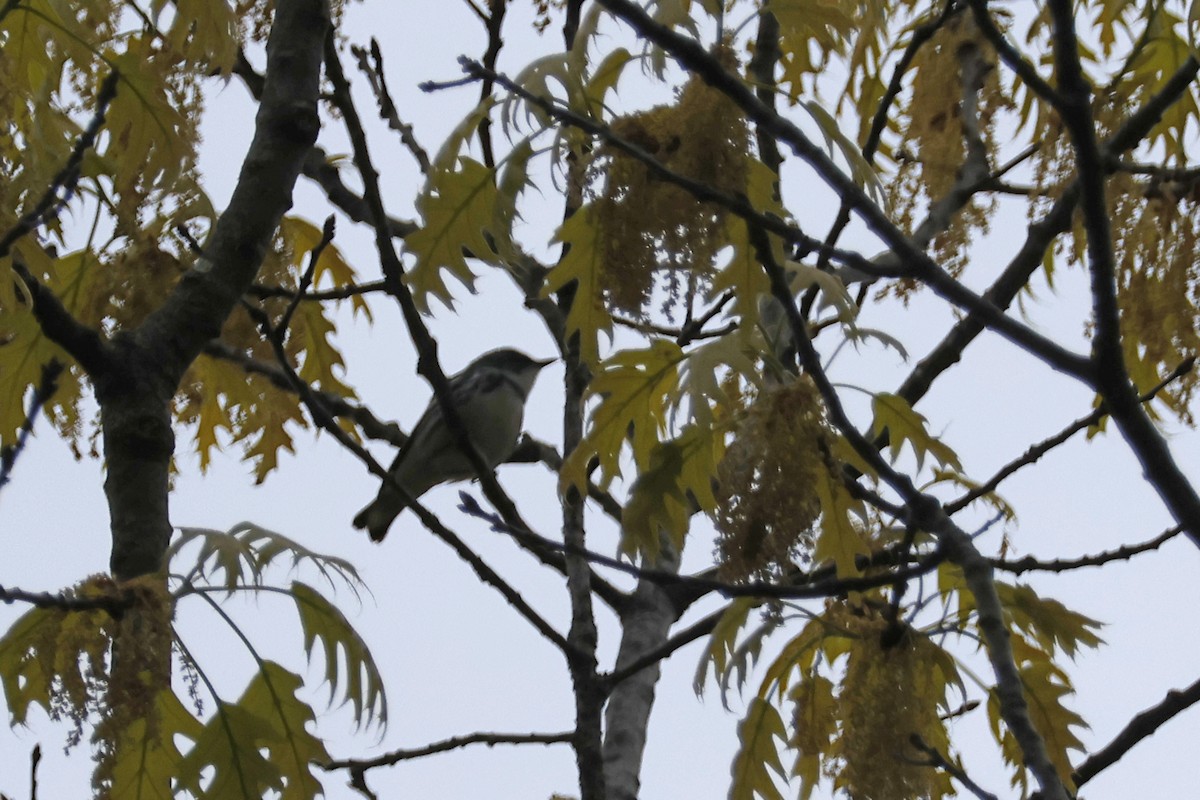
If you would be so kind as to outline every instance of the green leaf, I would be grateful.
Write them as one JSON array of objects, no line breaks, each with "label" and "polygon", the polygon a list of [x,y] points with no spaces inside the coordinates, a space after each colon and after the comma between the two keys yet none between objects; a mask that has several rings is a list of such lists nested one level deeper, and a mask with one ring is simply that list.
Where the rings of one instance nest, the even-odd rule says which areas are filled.
[{"label": "green leaf", "polygon": [[759,606],[760,602],[756,598],[740,597],[731,601],[710,634],[708,645],[701,657],[693,682],[693,688],[698,696],[702,696],[710,665],[714,675],[719,680],[727,673],[730,657],[734,650],[738,633],[746,625],[750,612]]},{"label": "green leaf", "polygon": [[751,699],[746,716],[738,730],[740,745],[731,768],[732,782],[729,795],[730,800],[784,800],[767,767],[786,779],[786,772],[780,760],[779,747],[787,742],[787,732],[779,712],[769,703],[757,697]]},{"label": "green leaf", "polygon": [[467,156],[458,160],[458,167],[432,171],[423,192],[416,200],[416,207],[422,218],[422,225],[405,239],[406,247],[417,258],[413,268],[406,273],[405,281],[412,290],[414,300],[422,313],[429,313],[428,299],[431,295],[452,308],[453,297],[442,276],[446,270],[473,293],[475,275],[465,261],[464,250],[468,250],[477,259],[494,262],[497,256],[487,235],[494,222],[498,196],[494,171]]},{"label": "green leaf", "polygon": [[688,398],[690,414],[697,424],[708,427],[714,425],[713,408],[722,407],[728,412],[736,405],[721,384],[721,380],[729,370],[761,389],[763,385],[761,372],[756,361],[757,352],[743,336],[728,335],[716,338],[689,351],[686,360],[682,365],[678,392]]},{"label": "green leaf", "polygon": [[850,512],[855,511],[861,513],[861,504],[853,499],[837,477],[828,469],[815,470],[817,479],[815,488],[821,504],[821,529],[816,541],[813,556],[816,564],[831,559],[835,564],[838,577],[848,577],[861,574],[856,562],[857,556],[869,554],[870,550],[861,532],[850,519]]},{"label": "green leaf", "polygon": [[[748,336],[757,328],[759,317],[759,298],[770,293],[769,280],[750,238],[746,222],[739,217],[731,214],[725,217],[726,235],[730,248],[730,259],[719,268],[714,276],[710,294],[715,297],[727,292],[733,292],[732,312],[739,321],[739,335]],[[781,215],[785,213],[772,196],[777,175],[758,159],[748,158],[747,179],[747,196],[756,209]],[[783,263],[785,259],[782,243],[777,236],[770,235],[769,240],[777,263]]]},{"label": "green leaf", "polygon": [[592,217],[592,206],[587,204],[562,223],[552,239],[563,244],[563,254],[547,276],[541,295],[543,299],[572,286],[573,296],[567,316],[564,334],[568,341],[575,335],[579,336],[580,358],[586,365],[593,366],[600,362],[598,336],[602,332],[611,340],[613,322],[602,301],[603,250],[599,240],[600,232]]},{"label": "green leaf", "polygon": [[954,451],[928,432],[926,419],[912,409],[909,403],[900,396],[889,393],[877,393],[871,402],[874,415],[872,430],[877,437],[887,430],[891,459],[895,460],[906,442],[911,446],[916,457],[918,470],[922,467],[926,454],[932,454],[942,467],[950,466],[961,473],[963,467]]},{"label": "green leaf", "polygon": [[692,513],[692,497],[703,512],[711,510],[716,506],[712,485],[723,448],[723,438],[710,428],[690,424],[676,439],[657,444],[652,451],[648,468],[640,473],[630,490],[630,495],[622,515],[621,551],[628,555],[641,554],[648,563],[653,563],[660,550],[660,531],[670,536],[677,551],[681,551]]},{"label": "green leaf", "polygon": [[17,619],[0,639],[0,683],[10,715],[10,724],[14,727],[25,724],[30,706],[37,703],[48,713],[51,707],[53,682],[56,676],[52,659],[48,662],[42,654],[47,630],[61,624],[62,612],[56,609],[44,608],[33,608]]},{"label": "green leaf", "polygon": [[619,459],[627,439],[640,472],[650,468],[650,456],[667,424],[668,398],[676,385],[679,366],[685,357],[678,345],[668,340],[658,340],[646,349],[620,351],[597,368],[588,389],[588,396],[603,398],[590,417],[588,430],[583,440],[565,460],[560,475],[561,485],[581,488],[586,485],[587,467],[593,456],[598,457],[604,485],[621,474]]},{"label": "green leaf", "polygon": [[1102,623],[1069,609],[1057,600],[1041,597],[1027,584],[1012,585],[996,582],[996,590],[1006,614],[1014,627],[1031,636],[1047,653],[1053,653],[1056,649],[1073,658],[1080,647],[1095,648],[1104,643],[1095,631],[1102,627]]},{"label": "green leaf", "polygon": [[[185,572],[186,580],[207,586],[220,585],[229,592],[242,587],[263,585],[263,572],[281,558],[289,559],[292,570],[304,564],[313,567],[332,584],[336,579],[357,593],[362,582],[354,566],[342,558],[320,554],[285,536],[248,522],[241,522],[226,532],[200,528],[181,528],[167,551],[167,561],[174,573]],[[183,551],[193,543],[200,547],[189,564]]]},{"label": "green leaf", "polygon": [[340,688],[343,700],[352,704],[357,725],[376,723],[386,727],[387,717],[387,703],[382,679],[368,646],[344,615],[321,594],[311,587],[301,582],[292,582],[291,591],[303,630],[305,651],[311,664],[318,640],[320,639],[325,671],[325,678],[329,685],[331,704]]},{"label": "green leaf", "polygon": [[840,707],[834,695],[832,682],[822,675],[806,675],[790,694],[794,709],[793,719],[795,730],[791,743],[796,752],[796,757],[791,774],[800,779],[799,797],[803,800],[809,800],[821,777],[821,764],[827,753],[828,747],[837,731]]},{"label": "green leaf", "polygon": [[[1074,692],[1065,673],[1054,664],[1047,652],[1028,643],[1023,637],[1015,636],[1012,641],[1030,719],[1045,743],[1047,752],[1059,775],[1069,789],[1073,789],[1072,772],[1069,750],[1084,751],[1083,745],[1073,729],[1088,727],[1082,718],[1063,704],[1063,699]],[[1023,753],[1015,737],[1003,722],[997,693],[993,689],[989,694],[987,709],[991,732],[1000,746],[1006,762],[1013,768],[1011,783],[1026,793],[1028,786],[1028,776]]]},{"label": "green leaf", "polygon": [[529,163],[534,154],[530,139],[523,139],[515,145],[504,161],[499,176],[497,194],[493,210],[492,220],[489,226],[492,247],[504,262],[516,261],[517,254],[513,241],[513,226],[520,217],[517,205],[520,196],[527,187],[534,185],[529,176]]},{"label": "green leaf", "polygon": [[106,796],[119,800],[169,800],[174,796],[170,790],[171,782],[177,780],[183,783],[195,782],[200,776],[186,772],[195,766],[186,764],[175,737],[183,737],[194,742],[199,739],[204,727],[184,706],[173,691],[164,688],[154,699],[153,719],[137,718],[118,736],[114,749],[110,785]]},{"label": "green leaf", "polygon": [[214,715],[197,735],[195,744],[182,759],[178,788],[192,793],[202,800],[259,800],[266,792],[277,792],[280,800],[309,800],[320,795],[324,790],[313,772],[313,763],[328,761],[329,757],[321,741],[307,730],[316,717],[313,710],[294,695],[303,682],[301,678],[272,662],[263,662],[258,673],[236,704],[218,701]]}]

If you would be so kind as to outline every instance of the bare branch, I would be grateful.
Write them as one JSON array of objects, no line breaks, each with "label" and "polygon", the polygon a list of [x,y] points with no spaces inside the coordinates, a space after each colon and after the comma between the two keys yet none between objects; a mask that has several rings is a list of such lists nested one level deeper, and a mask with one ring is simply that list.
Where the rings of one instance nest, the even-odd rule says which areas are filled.
[{"label": "bare branch", "polygon": [[422,174],[428,175],[431,170],[431,164],[427,153],[416,140],[412,126],[403,122],[388,89],[384,72],[382,53],[376,39],[372,36],[369,53],[365,48],[355,46],[351,48],[360,70],[366,78],[376,98],[381,119],[385,120],[390,128],[399,134],[402,143],[414,157]]},{"label": "bare branch", "polygon": [[853,578],[827,577],[807,583],[808,575],[798,571],[783,584],[754,581],[731,583],[697,575],[683,575],[672,571],[642,567],[584,548],[554,541],[530,532],[511,528],[498,516],[483,510],[467,492],[460,492],[460,511],[486,521],[496,530],[532,545],[553,549],[585,559],[589,562],[662,585],[684,587],[703,594],[716,593],[727,598],[742,596],[787,599],[805,599],[831,597],[891,584],[896,581],[918,577],[935,569],[945,558],[940,552],[930,553],[895,571],[867,577]]},{"label": "bare branch", "polygon": [[984,790],[977,784],[957,765],[951,762],[935,748],[925,743],[919,735],[913,734],[909,740],[913,747],[928,756],[928,761],[922,762],[928,766],[944,770],[980,800],[998,800],[997,796]]},{"label": "bare branch", "polygon": [[[101,83],[96,100],[96,109],[83,132],[76,141],[65,164],[54,177],[38,202],[18,219],[17,223],[0,237],[0,259],[9,255],[15,243],[44,223],[55,218],[73,195],[86,152],[92,148],[105,120],[109,106],[116,95],[120,74],[114,70]],[[106,363],[105,344],[99,333],[83,325],[70,314],[55,295],[14,255],[11,266],[30,296],[33,313],[46,336],[69,352],[89,374],[103,369]]]},{"label": "bare branch", "polygon": [[569,731],[558,733],[497,733],[479,732],[450,738],[420,747],[398,749],[370,759],[348,759],[332,760],[317,765],[327,771],[346,769],[353,773],[360,774],[377,767],[388,766],[477,744],[484,744],[490,747],[501,744],[547,744],[569,743],[575,733]]},{"label": "bare branch", "polygon": [[40,412],[56,391],[58,387],[57,380],[64,368],[63,364],[54,358],[42,366],[40,381],[34,390],[24,421],[18,430],[15,442],[0,449],[0,491],[10,481],[15,462],[25,447]]},{"label": "bare branch", "polygon": [[[342,300],[358,296],[385,292],[386,288],[383,281],[372,281],[366,283],[347,285],[326,290],[314,291],[308,291],[302,294],[301,299],[307,301],[317,301]],[[280,297],[291,297],[295,295],[295,290],[287,287],[256,284],[249,289],[247,293],[257,298]]]},{"label": "bare branch", "polygon": [[1057,559],[1049,561],[1041,561],[1029,556],[1013,561],[998,559],[991,559],[991,564],[997,569],[1016,574],[1032,571],[1065,572],[1086,567],[1098,566],[1118,560],[1128,560],[1139,554],[1155,550],[1182,532],[1182,526],[1176,526],[1168,529],[1153,539],[1137,545],[1126,545],[1116,549],[1074,559]]},{"label": "bare branch", "polygon": [[1035,66],[1026,59],[1007,39],[1004,34],[996,25],[987,10],[987,0],[970,0],[970,4],[977,27],[1007,66],[1020,77],[1021,81],[1040,97],[1055,108],[1061,108],[1063,97],[1041,77]]},{"label": "bare branch", "polygon": [[1200,701],[1200,679],[1182,690],[1171,690],[1160,703],[1137,714],[1109,744],[1089,757],[1076,770],[1073,777],[1077,786],[1082,786],[1104,770],[1115,763],[1136,745],[1154,733],[1173,717]]},{"label": "bare branch", "polygon": [[610,689],[643,669],[665,660],[679,650],[698,639],[711,633],[727,609],[721,608],[673,635],[658,647],[643,654],[636,659],[601,677],[604,682]]},{"label": "bare branch", "polygon": [[[919,492],[908,477],[896,472],[871,442],[860,433],[846,414],[836,390],[825,373],[820,358],[807,334],[807,329],[791,294],[783,268],[776,261],[766,233],[759,228],[751,228],[751,238],[760,262],[770,278],[772,293],[784,308],[802,365],[822,396],[830,420],[877,475],[904,499],[908,510],[906,522],[933,534],[938,540],[941,554],[962,569],[965,581],[977,603],[978,623],[997,682],[995,689],[1003,719],[1019,745],[1026,765],[1033,773],[1046,796],[1051,800],[1067,800],[1068,794],[1049,757],[1045,742],[1031,720],[991,566],[975,547],[970,537],[953,522],[934,498]],[[601,0],[605,5],[616,0]]]},{"label": "bare branch", "polygon": [[373,165],[361,122],[349,91],[349,85],[342,70],[333,37],[329,35],[326,46],[326,68],[334,88],[334,102],[343,116],[353,147],[355,162],[363,179],[364,193],[384,273],[388,293],[396,299],[418,354],[418,372],[428,380],[456,445],[468,459],[488,499],[509,524],[526,529],[527,525],[470,439],[452,398],[448,381],[438,361],[437,344],[427,329],[409,289],[402,279],[404,270],[391,239],[378,181],[378,174]]},{"label": "bare branch", "polygon": [[[947,513],[954,514],[976,500],[994,491],[1000,483],[1022,468],[1035,463],[1052,450],[1065,442],[1077,433],[1098,424],[1108,415],[1107,406],[1103,404],[1090,414],[1075,421],[1056,434],[1040,442],[1030,446],[1021,456],[1002,467],[989,479],[979,486],[971,490],[958,499],[945,505]],[[1139,397],[1141,403],[1150,402],[1170,383],[1188,373],[1194,368],[1195,358],[1189,358],[1182,363],[1157,385]]]}]

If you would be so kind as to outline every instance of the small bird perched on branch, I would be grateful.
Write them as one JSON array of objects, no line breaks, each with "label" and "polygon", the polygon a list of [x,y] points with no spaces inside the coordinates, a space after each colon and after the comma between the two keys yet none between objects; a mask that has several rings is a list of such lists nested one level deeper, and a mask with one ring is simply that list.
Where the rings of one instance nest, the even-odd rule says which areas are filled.
[{"label": "small bird perched on branch", "polygon": [[[538,372],[553,360],[536,360],[514,349],[498,349],[482,355],[449,380],[451,395],[467,434],[489,468],[493,468],[507,459],[515,449],[521,429],[525,404]],[[389,469],[390,475],[415,499],[437,484],[476,477],[468,457],[460,450],[435,397],[431,401]],[[408,504],[390,482],[384,482],[376,499],[360,511],[353,520],[354,527],[367,530],[372,541],[382,541],[394,520]]]}]

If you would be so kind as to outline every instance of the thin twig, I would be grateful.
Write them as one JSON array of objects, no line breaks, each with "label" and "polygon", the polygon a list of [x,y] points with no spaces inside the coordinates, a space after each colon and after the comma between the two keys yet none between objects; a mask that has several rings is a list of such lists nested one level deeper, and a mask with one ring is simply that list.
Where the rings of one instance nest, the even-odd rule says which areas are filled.
[{"label": "thin twig", "polygon": [[977,784],[957,765],[951,762],[935,748],[925,743],[919,735],[913,734],[909,740],[912,746],[927,756],[928,761],[923,763],[928,766],[943,770],[960,783],[980,800],[998,800],[997,796],[983,789]]},{"label": "thin twig", "polygon": [[386,482],[399,493],[427,529],[453,549],[473,570],[481,581],[495,588],[521,616],[569,658],[572,648],[566,639],[556,630],[506,581],[431,512],[409,495],[407,491],[377,460],[337,424],[333,416],[322,404],[315,391],[298,376],[288,361],[282,345],[282,336],[273,329],[269,320],[259,309],[247,305],[247,309],[255,319],[274,348],[280,366],[308,409],[315,423],[332,435],[338,443],[355,455],[367,466],[370,472]]},{"label": "thin twig", "polygon": [[41,376],[38,384],[34,389],[28,410],[13,443],[0,449],[0,491],[9,482],[16,461],[24,449],[32,432],[38,416],[57,390],[59,377],[65,366],[55,358],[42,365]]},{"label": "thin twig", "polygon": [[[1036,462],[1050,451],[1064,443],[1077,433],[1100,423],[1108,414],[1107,406],[1102,402],[1100,406],[1090,414],[1074,421],[1058,433],[1029,447],[1022,455],[1002,467],[987,481],[966,493],[960,498],[945,505],[947,512],[953,515],[971,503],[995,491],[1000,483],[1022,468]],[[1147,403],[1153,400],[1159,393],[1171,383],[1192,371],[1196,362],[1194,357],[1187,359],[1178,366],[1166,377],[1139,398],[1140,402]]]},{"label": "thin twig", "polygon": [[35,744],[30,755],[30,800],[37,800],[38,792],[38,769],[42,756],[40,744]]},{"label": "thin twig", "polygon": [[686,628],[672,635],[658,646],[640,655],[635,659],[611,672],[599,676],[609,692],[618,684],[646,668],[663,661],[680,649],[700,638],[711,633],[727,610],[724,607],[702,618]]},{"label": "thin twig", "polygon": [[101,83],[96,99],[96,110],[73,147],[65,165],[54,177],[38,202],[18,219],[17,223],[0,238],[0,258],[6,256],[15,242],[45,222],[57,215],[72,196],[80,175],[83,158],[87,151],[91,149],[104,123],[109,106],[116,95],[120,73],[113,69]]},{"label": "thin twig", "polygon": [[993,567],[1008,572],[1020,574],[1031,571],[1065,572],[1086,567],[1100,566],[1117,560],[1128,560],[1140,554],[1156,550],[1176,536],[1183,532],[1183,527],[1178,525],[1168,529],[1149,541],[1134,545],[1125,545],[1115,549],[1073,559],[1056,559],[1048,561],[1037,560],[1030,555],[1014,561],[1008,561],[1001,559],[990,559]]},{"label": "thin twig", "polygon": [[[386,292],[384,281],[371,281],[364,283],[347,285],[326,290],[310,291],[303,294],[301,299],[305,301],[318,301],[341,300],[363,295]],[[295,295],[295,290],[287,287],[256,284],[247,293],[259,298],[280,297],[291,297]]]},{"label": "thin twig", "polygon": [[510,528],[498,515],[486,511],[467,492],[460,492],[460,511],[488,522],[495,530],[532,545],[556,550],[586,559],[590,563],[616,570],[664,586],[680,586],[706,593],[713,592],[728,598],[744,596],[789,599],[801,599],[838,596],[855,591],[861,591],[926,574],[936,568],[945,558],[940,552],[934,551],[893,572],[874,576],[850,578],[828,578],[804,584],[802,572],[797,583],[780,584],[757,581],[742,583],[731,583],[695,575],[685,575],[666,570],[645,568],[584,548],[569,545],[546,538],[530,532]]},{"label": "thin twig", "polygon": [[282,337],[286,337],[291,320],[313,281],[317,265],[321,256],[332,240],[335,234],[335,218],[331,213],[324,222],[321,238],[309,254],[309,262],[294,292],[277,325],[276,330],[281,339],[280,343],[282,347]]},{"label": "thin twig", "polygon": [[21,602],[43,609],[56,609],[69,612],[104,610],[115,618],[120,617],[122,613],[137,602],[138,598],[132,590],[118,588],[116,596],[102,597],[81,597],[69,592],[52,593],[48,592],[35,592],[14,588],[7,588],[0,584],[0,602],[10,605]]},{"label": "thin twig", "polygon": [[556,744],[569,742],[574,734],[569,731],[557,733],[490,733],[480,732],[453,737],[420,747],[398,749],[370,759],[347,759],[333,760],[318,764],[319,768],[329,771],[344,769],[359,773],[382,766],[391,766],[404,761],[412,760],[476,744],[484,744],[490,747],[501,744]]},{"label": "thin twig", "polygon": [[1200,679],[1182,690],[1171,690],[1160,703],[1137,714],[1113,739],[1110,743],[1090,756],[1075,770],[1074,780],[1077,787],[1084,785],[1105,769],[1118,761],[1137,744],[1154,733],[1173,717],[1200,701]]},{"label": "thin twig", "polygon": [[[890,109],[902,90],[904,76],[922,46],[944,25],[951,15],[959,10],[958,4],[952,0],[947,0],[938,16],[914,29],[910,41],[893,70],[889,84],[875,112],[862,152],[864,160],[869,164],[873,164],[887,121]],[[824,241],[827,246],[836,246],[841,234],[850,222],[850,205],[844,201],[840,205],[839,212]],[[826,268],[829,258],[823,256],[818,259],[818,268]]]},{"label": "thin twig", "polygon": [[371,37],[369,50],[355,46],[350,48],[356,59],[360,70],[366,77],[376,98],[381,119],[385,120],[390,128],[398,133],[402,143],[414,157],[422,174],[428,175],[432,168],[428,154],[415,138],[412,125],[403,122],[387,86],[384,70],[382,53],[376,38]]}]

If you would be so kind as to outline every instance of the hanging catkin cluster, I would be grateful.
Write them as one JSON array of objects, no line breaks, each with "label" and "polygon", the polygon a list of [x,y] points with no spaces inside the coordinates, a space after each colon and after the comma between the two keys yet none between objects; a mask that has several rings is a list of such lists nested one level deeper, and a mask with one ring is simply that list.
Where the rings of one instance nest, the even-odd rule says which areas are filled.
[{"label": "hanging catkin cluster", "polygon": [[767,391],[747,410],[718,469],[718,507],[715,513],[718,532],[717,555],[724,578],[732,580],[773,576],[811,555],[814,525],[822,510],[816,487],[818,479],[828,480],[830,432],[818,391],[807,378],[800,378]]},{"label": "hanging catkin cluster", "polygon": [[883,646],[883,635],[890,625],[876,609],[833,606],[828,614],[831,623],[853,635],[838,701],[842,715],[841,730],[833,750],[837,757],[833,771],[836,785],[843,787],[853,800],[894,800],[898,798],[940,797],[952,791],[944,774],[919,762],[921,755],[909,741],[914,735],[943,754],[948,752],[947,733],[939,715],[939,703],[944,699],[944,685],[930,652],[934,647],[922,634],[908,629],[895,645]]},{"label": "hanging catkin cluster", "polygon": [[[681,292],[702,287],[713,270],[715,255],[725,244],[723,208],[699,201],[688,191],[653,174],[644,163],[607,144],[596,153],[604,183],[593,209],[603,235],[603,296],[609,306],[643,318],[658,277],[665,277],[669,308],[680,298]],[[722,93],[694,76],[682,88],[676,102],[615,119],[611,127],[616,136],[641,148],[673,171],[701,183],[731,193],[745,192],[750,137],[746,122],[735,105]],[[737,65],[731,52],[723,48],[717,53],[726,68],[735,73]]]}]

